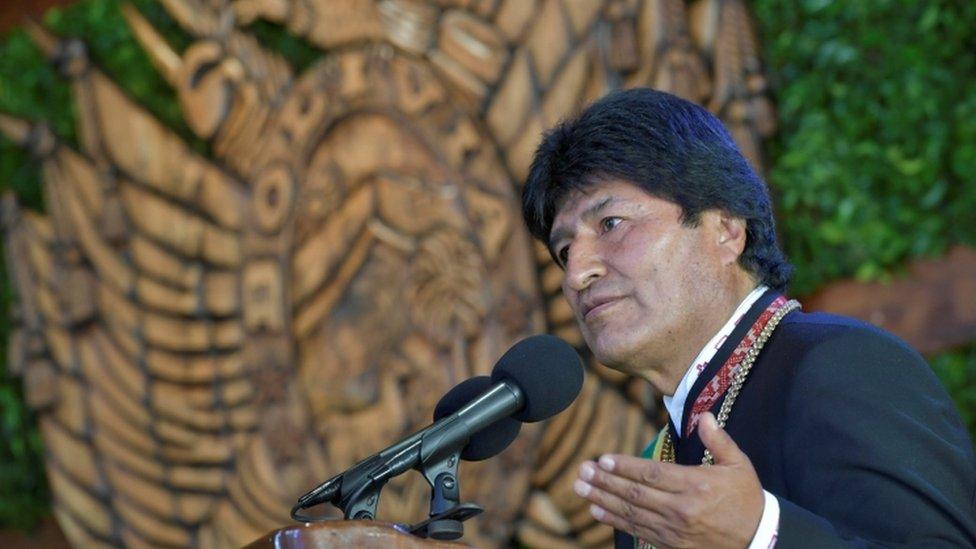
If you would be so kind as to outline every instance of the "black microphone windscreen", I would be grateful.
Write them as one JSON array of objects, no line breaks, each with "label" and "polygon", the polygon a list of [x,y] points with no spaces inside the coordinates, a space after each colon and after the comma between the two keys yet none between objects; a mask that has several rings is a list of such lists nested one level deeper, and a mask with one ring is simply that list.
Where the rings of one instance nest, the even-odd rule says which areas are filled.
[{"label": "black microphone windscreen", "polygon": [[[521,426],[521,422],[511,417],[506,417],[471,435],[468,444],[462,449],[461,458],[467,461],[479,461],[495,456],[509,446],[519,433]],[[435,407],[433,416],[435,421],[443,418],[453,413],[485,392],[492,386],[491,379],[487,376],[476,376],[463,381],[446,393]]]},{"label": "black microphone windscreen", "polygon": [[518,386],[524,394],[525,406],[512,417],[521,421],[530,422],[539,421],[555,415],[570,405],[581,391],[583,380],[583,365],[577,352],[568,344],[559,338],[548,335],[535,335],[524,339],[512,346],[496,363],[491,376],[492,383],[508,380]]}]

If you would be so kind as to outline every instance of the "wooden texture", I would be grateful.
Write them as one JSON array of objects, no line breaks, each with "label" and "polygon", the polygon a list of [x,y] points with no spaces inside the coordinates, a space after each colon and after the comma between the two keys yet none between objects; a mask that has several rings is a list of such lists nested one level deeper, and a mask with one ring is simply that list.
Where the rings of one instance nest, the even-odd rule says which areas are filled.
[{"label": "wooden texture", "polygon": [[881,327],[904,339],[922,353],[934,353],[976,341],[976,250],[962,246],[952,249],[944,258],[920,260],[911,263],[904,274],[889,282],[870,283],[850,281],[835,283],[804,300],[804,308],[811,310],[823,310],[856,317]]},{"label": "wooden texture", "polygon": [[[133,7],[123,7],[128,24],[178,98],[190,128],[210,144],[211,158],[196,153],[89,62],[84,47],[32,26],[32,36],[71,83],[77,106],[79,151],[58,142],[44,126],[0,115],[0,130],[33,152],[43,168],[47,216],[21,211],[9,196],[2,206],[7,262],[18,293],[10,368],[23,375],[28,401],[40,415],[56,517],[74,545],[232,547],[289,523],[288,510],[303,491],[429,422],[434,403],[457,381],[488,372],[502,352],[523,336],[548,330],[582,348],[571,312],[559,293],[560,272],[522,227],[517,195],[542,131],[615,87],[655,85],[706,104],[726,121],[754,164],[761,165],[759,142],[774,126],[749,17],[739,0],[573,0],[305,0],[161,1],[194,40],[177,53]],[[582,394],[571,409],[543,425],[526,425],[519,439],[496,459],[462,467],[462,495],[488,510],[467,525],[465,541],[480,547],[520,543],[535,547],[600,546],[610,543],[610,529],[595,522],[570,488],[579,462],[605,452],[636,453],[650,439],[657,411],[645,385],[593,363]],[[322,50],[321,58],[300,75],[243,29],[258,19],[277,23]],[[384,491],[379,517],[413,523],[425,515],[429,490],[418,474],[401,476]]]}]

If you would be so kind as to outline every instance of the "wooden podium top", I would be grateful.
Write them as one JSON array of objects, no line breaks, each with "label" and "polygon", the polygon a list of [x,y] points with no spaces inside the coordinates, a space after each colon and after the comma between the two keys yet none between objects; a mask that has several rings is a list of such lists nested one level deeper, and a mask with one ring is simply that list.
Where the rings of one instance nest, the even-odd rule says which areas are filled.
[{"label": "wooden podium top", "polygon": [[302,549],[342,547],[354,547],[358,549],[423,549],[431,548],[460,549],[471,546],[462,543],[423,539],[396,530],[392,523],[377,521],[349,520],[336,520],[313,523],[305,523],[281,528],[265,535],[246,546],[246,549]]}]

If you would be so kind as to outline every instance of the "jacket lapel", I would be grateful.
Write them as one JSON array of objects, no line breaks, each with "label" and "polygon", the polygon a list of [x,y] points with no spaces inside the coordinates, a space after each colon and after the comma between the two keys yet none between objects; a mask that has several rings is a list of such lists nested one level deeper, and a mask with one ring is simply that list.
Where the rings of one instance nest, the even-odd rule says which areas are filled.
[{"label": "jacket lapel", "polygon": [[[747,311],[704,369],[692,387],[684,405],[683,418],[686,422],[691,416],[692,409],[698,396],[709,382],[730,357],[735,349],[744,338],[748,331],[759,318],[763,311],[780,295],[777,291],[770,289],[763,294]],[[677,461],[679,464],[694,465],[700,464],[705,449],[696,429],[691,435],[680,439],[674,438]],[[724,396],[712,406],[711,410],[714,414],[720,409]],[[682,428],[682,432],[687,434],[688,428],[687,422]],[[676,434],[672,430],[672,438]]]}]

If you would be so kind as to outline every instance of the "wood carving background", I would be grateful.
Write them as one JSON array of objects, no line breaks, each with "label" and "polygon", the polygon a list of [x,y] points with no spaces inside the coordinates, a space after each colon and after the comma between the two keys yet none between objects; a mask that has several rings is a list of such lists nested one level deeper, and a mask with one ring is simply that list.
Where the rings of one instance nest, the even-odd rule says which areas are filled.
[{"label": "wood carving background", "polygon": [[[2,209],[9,264],[20,299],[9,365],[23,374],[29,402],[39,413],[58,522],[75,545],[236,547],[288,522],[288,509],[306,489],[430,421],[436,399],[461,379],[488,372],[507,346],[528,334],[549,331],[582,346],[568,307],[559,294],[560,272],[521,227],[517,194],[542,131],[613,88],[651,85],[703,103],[721,116],[756,165],[760,142],[774,127],[749,16],[739,0],[541,0],[431,1],[407,0],[162,0],[166,8],[196,40],[182,53],[175,52],[135,9],[126,9],[128,23],[178,96],[191,129],[211,145],[212,159],[198,154],[131,100],[88,60],[83,43],[61,40],[35,25],[34,38],[74,86],[81,150],[61,145],[43,125],[0,115],[0,130],[35,152],[44,169],[47,216],[20,210],[9,196]],[[518,542],[535,547],[607,545],[612,531],[594,521],[570,488],[578,462],[608,451],[634,453],[650,439],[656,412],[647,388],[595,364],[573,408],[544,425],[527,426],[514,446],[493,461],[463,466],[462,493],[489,511],[468,525],[466,540],[478,546]],[[243,29],[257,18],[278,23],[323,50],[321,60],[300,75]],[[417,521],[427,510],[428,487],[418,475],[406,475],[386,489],[378,514],[385,520]]]}]

